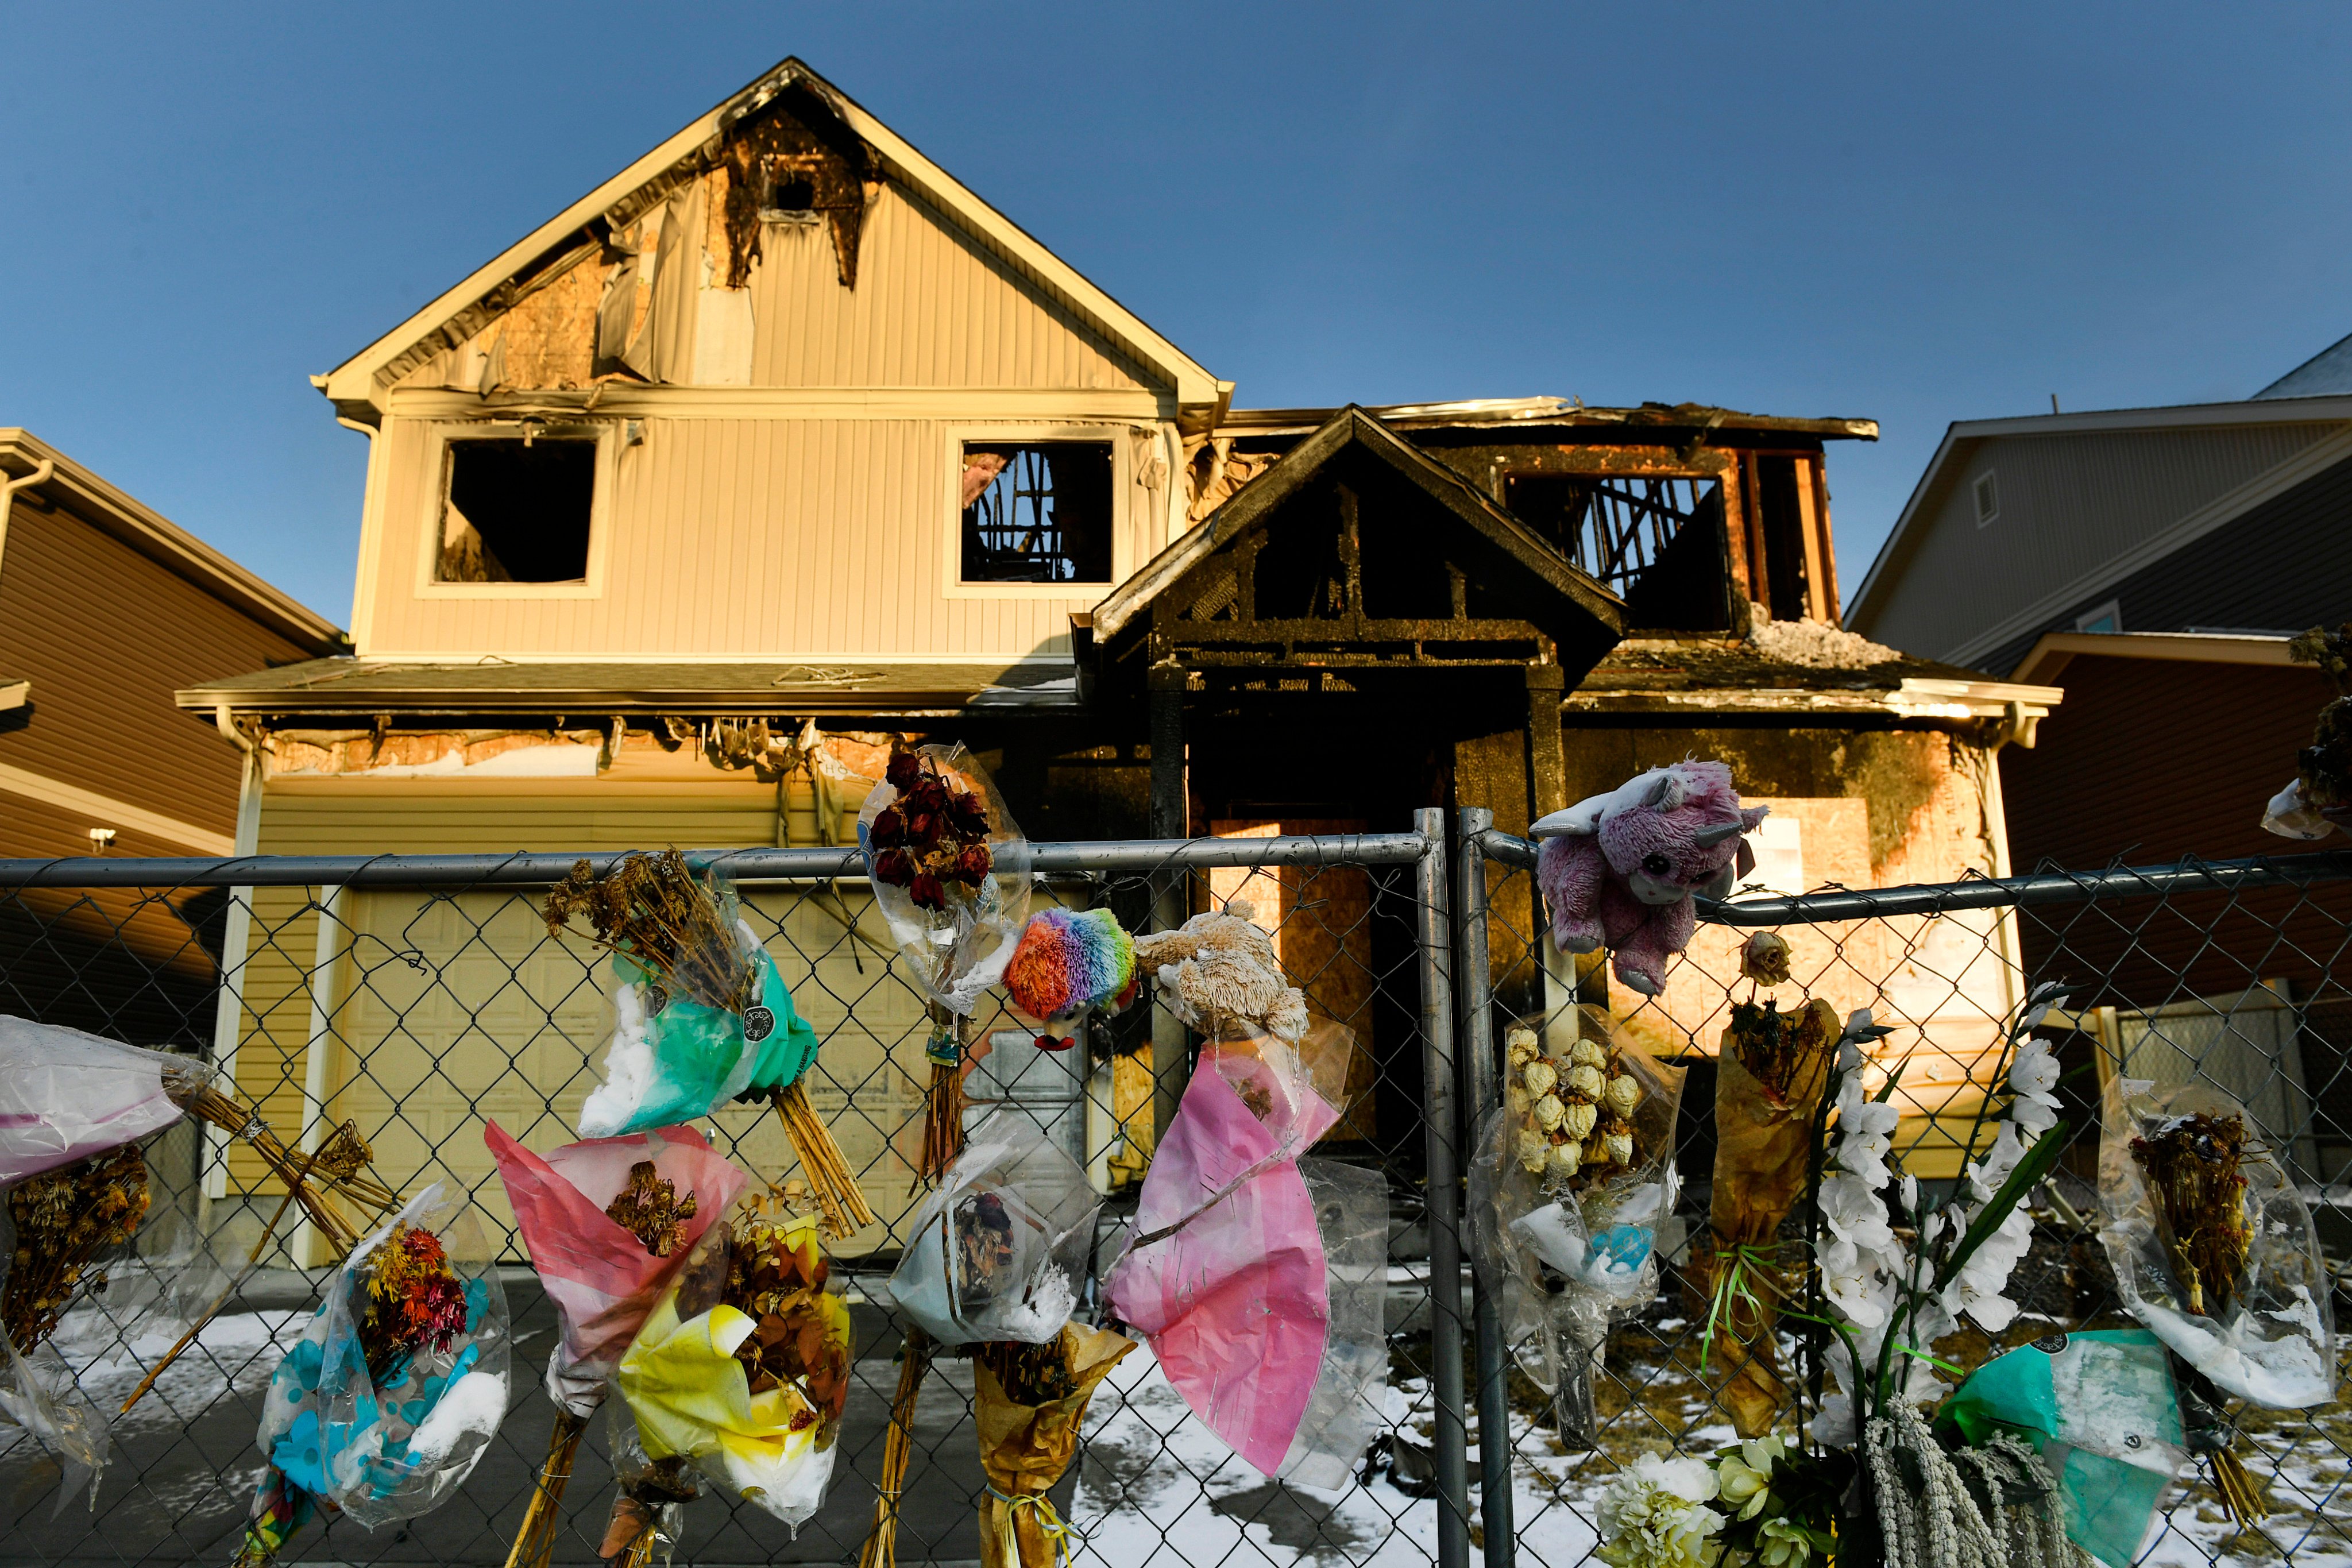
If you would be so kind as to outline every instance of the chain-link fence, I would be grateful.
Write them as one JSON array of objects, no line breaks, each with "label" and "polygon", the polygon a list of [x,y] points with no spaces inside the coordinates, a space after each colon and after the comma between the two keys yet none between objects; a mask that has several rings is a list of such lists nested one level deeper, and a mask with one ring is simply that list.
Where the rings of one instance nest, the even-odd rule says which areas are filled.
[{"label": "chain-link fence", "polygon": [[[1475,1396],[1485,1470],[1478,1517],[1489,1542],[1507,1518],[1521,1561],[1558,1568],[1584,1562],[1596,1545],[1595,1502],[1611,1477],[1638,1452],[1668,1449],[1707,1457],[1736,1439],[1727,1386],[1735,1367],[1722,1342],[1706,1343],[1718,1055],[1734,1004],[1772,997],[1785,1013],[1816,997],[1893,1028],[1876,1047],[1872,1091],[1898,1066],[1896,1154],[1926,1185],[1952,1182],[1992,1142],[1996,1111],[1986,1113],[2007,1027],[2037,986],[2054,981],[2064,995],[2034,1033],[2053,1044],[2070,1141],[2056,1174],[2030,1197],[2034,1239],[2008,1291],[2023,1310],[1998,1337],[1966,1324],[1946,1359],[1961,1368],[2059,1330],[2127,1326],[2096,1231],[2100,1100],[2109,1075],[2214,1085],[2242,1100],[2314,1208],[2345,1307],[2341,1264],[2352,1235],[2352,853],[1976,880],[1937,886],[1748,898],[1705,909],[1696,936],[1654,997],[1631,990],[1598,958],[1562,958],[1545,937],[1531,845],[1491,831],[1485,812],[1465,813],[1458,864],[1462,1047],[1471,1104],[1494,1105],[1505,1026],[1515,1022],[1585,1037],[1630,1039],[1686,1068],[1676,1140],[1683,1195],[1659,1237],[1664,1288],[1644,1310],[1614,1317],[1596,1385],[1596,1430],[1565,1430],[1527,1369],[1541,1366],[1535,1344],[1501,1344],[1482,1290],[1476,1310],[1483,1342]],[[2335,1405],[2306,1413],[2240,1409],[2241,1450],[2268,1485],[2272,1518],[2242,1531],[2226,1521],[2201,1459],[2170,1490],[2142,1561],[2167,1563],[2343,1561],[2352,1556],[2352,1420]],[[1819,1406],[1820,1368],[1799,1324],[1784,1318],[1761,1348],[1788,1394],[1776,1429],[1790,1434]],[[1741,976],[1740,944],[1762,929],[1790,943],[1790,982],[1764,988]],[[1801,1205],[1780,1232],[1792,1244],[1805,1234]]]},{"label": "chain-link fence", "polygon": [[[308,1149],[347,1120],[372,1146],[376,1174],[405,1193],[439,1180],[471,1192],[503,1238],[518,1368],[510,1408],[487,1458],[443,1507],[404,1528],[312,1527],[289,1546],[288,1561],[503,1563],[529,1499],[553,1415],[535,1374],[555,1338],[482,1136],[488,1121],[541,1150],[570,1140],[612,1029],[611,967],[585,942],[548,931],[539,903],[572,856],[0,865],[0,1011],[209,1058],[288,1142]],[[1430,812],[1420,833],[1034,847],[1036,902],[1108,908],[1138,932],[1244,899],[1314,1013],[1355,1033],[1343,1117],[1316,1152],[1379,1174],[1389,1194],[1382,1438],[1355,1484],[1334,1497],[1271,1483],[1210,1436],[1145,1351],[1129,1356],[1094,1399],[1081,1456],[1053,1495],[1080,1555],[1119,1565],[1402,1557],[1464,1563],[1461,1278],[1450,1197],[1456,1190],[1442,820]],[[832,1250],[856,1325],[852,1389],[826,1503],[794,1536],[755,1507],[709,1496],[689,1507],[679,1558],[699,1563],[853,1561],[872,1525],[900,1336],[878,1304],[919,1194],[930,1022],[851,851],[785,849],[689,857],[725,876],[823,1045],[810,1091],[879,1221]],[[319,1237],[289,1228],[194,1346],[122,1421],[94,1509],[60,1495],[60,1467],[18,1429],[0,1424],[0,1558],[55,1563],[229,1562],[262,1464],[254,1434],[268,1375],[310,1314],[328,1257]],[[985,1050],[966,1081],[973,1117],[1007,1103],[1030,1115],[1108,1194],[1080,1311],[1101,1311],[1099,1269],[1117,1257],[1156,1137],[1169,1124],[1198,1045],[1154,993],[1064,1053],[1034,1049],[1034,1029],[985,998],[973,1024]],[[941,1354],[921,1392],[897,1542],[900,1562],[977,1562],[976,1505],[985,1491],[972,1418],[972,1363]],[[149,1148],[156,1206],[142,1235],[201,1234],[219,1258],[243,1260],[283,1194],[245,1144],[182,1127]],[[91,1403],[111,1412],[170,1339],[142,1328],[118,1290],[77,1311],[57,1340]],[[788,1190],[799,1174],[791,1145],[767,1106],[726,1106],[703,1122],[740,1165]],[[566,1495],[557,1561],[594,1562],[613,1490],[602,1434],[583,1447]]]},{"label": "chain-link fence", "polygon": [[[1710,910],[1659,996],[1643,998],[1543,942],[1528,847],[1464,813],[1450,868],[1433,812],[1411,834],[1039,847],[1039,899],[1109,909],[1139,931],[1246,898],[1315,1013],[1348,1026],[1363,1047],[1341,1123],[1318,1152],[1381,1173],[1390,1198],[1383,1426],[1354,1485],[1335,1497],[1265,1480],[1206,1433],[1144,1352],[1130,1356],[1094,1402],[1080,1458],[1055,1494],[1078,1556],[1129,1568],[1256,1562],[1507,1563],[1567,1568],[1591,1556],[1599,1490],[1638,1451],[1711,1452],[1731,1439],[1719,1359],[1703,1361],[1704,1273],[1691,1259],[1709,1219],[1716,1047],[1733,1003],[1749,998],[1736,948],[1753,928],[1780,931],[1794,960],[1782,1005],[1814,995],[1893,1026],[1882,1059],[1903,1062],[1898,1152],[1924,1180],[1952,1180],[1973,1148],[2003,1025],[2032,984],[2063,982],[2067,1002],[2046,1019],[2076,1141],[2058,1175],[2033,1197],[2034,1245],[2011,1289],[2024,1310],[2000,1343],[2119,1318],[2095,1220],[2096,1105],[2105,1074],[2212,1080],[2242,1100],[2309,1193],[2332,1250],[2349,1237],[2352,856],[1765,899]],[[0,864],[0,1010],[212,1058],[291,1142],[354,1121],[395,1186],[449,1179],[508,1218],[480,1132],[489,1118],[534,1148],[568,1141],[610,1032],[609,975],[594,952],[545,930],[537,899],[571,857]],[[1685,1193],[1659,1239],[1667,1266],[1659,1299],[1613,1324],[1591,1432],[1563,1432],[1478,1295],[1475,1336],[1458,1242],[1459,1176],[1476,1108],[1494,1104],[1503,1026],[1518,1019],[1633,1038],[1686,1068],[1676,1149]],[[716,858],[824,1046],[812,1091],[881,1221],[835,1251],[857,1329],[853,1391],[828,1502],[794,1539],[756,1509],[707,1498],[690,1508],[681,1559],[699,1563],[850,1561],[870,1526],[898,1340],[877,1300],[915,1199],[929,1022],[849,854],[762,849]],[[93,1513],[30,1440],[0,1435],[0,1559],[45,1562],[228,1561],[262,1460],[253,1443],[262,1387],[317,1299],[321,1242],[298,1230],[274,1237],[226,1312],[125,1422]],[[1037,1053],[1020,1021],[982,1012],[973,1098],[1027,1110],[1109,1194],[1096,1258],[1115,1257],[1152,1148],[1181,1094],[1196,1043],[1156,1000],[1095,1029],[1085,1051]],[[534,1385],[554,1324],[509,1232],[518,1370],[513,1405],[487,1459],[443,1508],[404,1529],[310,1528],[289,1561],[502,1562],[544,1454],[551,1409]],[[2241,1415],[2276,1512],[2259,1531],[2232,1531],[2201,1472],[2171,1491],[2151,1562],[2352,1559],[2344,1486],[2352,1427],[2336,1412]],[[969,1363],[942,1357],[923,1391],[900,1530],[902,1561],[973,1562],[979,1471]],[[277,1205],[273,1183],[239,1144],[180,1128],[150,1147],[159,1204],[240,1260]],[[160,1348],[103,1299],[60,1338],[94,1403],[117,1405]],[[600,1433],[575,1468],[557,1559],[593,1562],[612,1490]],[[779,1184],[798,1173],[775,1118],[746,1106],[709,1119],[719,1146]],[[1786,1321],[1769,1353],[1801,1389],[1807,1352]],[[1995,1348],[1983,1336],[1952,1347],[1968,1365]]]}]

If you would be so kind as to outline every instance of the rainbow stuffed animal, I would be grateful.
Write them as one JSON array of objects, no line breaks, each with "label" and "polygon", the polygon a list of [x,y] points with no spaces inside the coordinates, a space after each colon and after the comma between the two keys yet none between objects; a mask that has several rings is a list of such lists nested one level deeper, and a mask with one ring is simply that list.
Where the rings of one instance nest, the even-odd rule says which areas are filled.
[{"label": "rainbow stuffed animal", "polygon": [[1138,987],[1133,940],[1108,908],[1079,911],[1050,907],[1030,917],[1005,970],[1005,985],[1016,1007],[1046,1025],[1034,1042],[1041,1050],[1068,1049],[1079,1023],[1088,1012],[1117,1013],[1130,1002]]}]

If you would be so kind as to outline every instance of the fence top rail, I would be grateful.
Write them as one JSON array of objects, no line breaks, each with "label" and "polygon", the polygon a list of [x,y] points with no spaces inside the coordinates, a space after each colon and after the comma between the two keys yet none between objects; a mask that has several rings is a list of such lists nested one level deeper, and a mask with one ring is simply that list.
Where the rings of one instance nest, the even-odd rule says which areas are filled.
[{"label": "fence top rail", "polygon": [[[1725,900],[1696,900],[1699,920],[1736,927],[1763,927],[1907,915],[1935,914],[1974,909],[2049,906],[2100,900],[2311,884],[2352,879],[2352,849],[2311,854],[2210,861],[2190,858],[2174,865],[2110,868],[2095,871],[2046,871],[2003,879],[1972,878],[1952,882],[1871,889],[1833,889],[1795,896]],[[1537,846],[1528,839],[1491,830],[1475,836],[1489,858],[1521,868],[1533,869]]]},{"label": "fence top rail", "polygon": [[[359,888],[551,885],[584,859],[600,874],[630,850],[421,855],[137,858],[74,857],[53,859],[0,859],[0,888],[60,887],[341,886]],[[1429,851],[1429,841],[1414,832],[1253,837],[1031,843],[1028,849],[1031,870],[1047,874],[1149,872],[1207,868],[1411,864]],[[864,877],[863,860],[856,847],[709,848],[684,851],[689,861],[742,882],[814,880]]]}]

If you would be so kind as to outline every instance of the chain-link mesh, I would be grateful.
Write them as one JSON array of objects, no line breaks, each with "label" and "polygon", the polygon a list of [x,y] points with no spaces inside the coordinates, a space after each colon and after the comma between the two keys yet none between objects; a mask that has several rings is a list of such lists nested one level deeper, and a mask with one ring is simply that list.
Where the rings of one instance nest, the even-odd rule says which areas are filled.
[{"label": "chain-link mesh", "polygon": [[[1526,1373],[1540,1347],[1521,1342],[1505,1358],[1517,1545],[1522,1562],[1567,1568],[1593,1552],[1595,1502],[1617,1470],[1644,1450],[1709,1456],[1734,1440],[1722,1349],[1702,1344],[1708,1300],[1704,1253],[1715,1159],[1716,1063],[1732,1005],[1760,994],[1740,973],[1739,947],[1756,929],[1775,931],[1790,944],[1791,983],[1761,990],[1787,1010],[1816,997],[1894,1027],[1877,1047],[1874,1091],[1899,1064],[1897,1153],[1925,1184],[1952,1181],[1992,1140],[1999,1102],[1988,1109],[2006,1027],[2036,985],[2056,981],[2065,998],[2034,1033],[2053,1044],[2070,1141],[2054,1177],[2030,1196],[2033,1244],[2011,1281],[2019,1318],[1997,1337],[1969,1325],[1942,1347],[1961,1368],[2060,1329],[2130,1327],[2097,1235],[2099,1106],[2108,1075],[2215,1085],[2242,1100],[2312,1205],[2346,1310],[2342,1270],[2352,1211],[2352,857],[2304,857],[2241,869],[2053,874],[2021,891],[1975,882],[1868,893],[1833,892],[1708,911],[1657,996],[1644,996],[1612,976],[1601,957],[1562,959],[1550,945],[1522,843],[1485,839],[1517,865],[1465,857],[1465,920],[1476,919],[1477,879],[1486,880],[1487,992],[1464,975],[1465,1009],[1486,1006],[1496,1051],[1510,1021],[1568,1020],[1587,1037],[1616,1033],[1687,1068],[1676,1142],[1683,1197],[1659,1236],[1664,1287],[1645,1309],[1614,1318],[1595,1393],[1601,1421],[1592,1444],[1562,1436],[1551,1403]],[[2352,1418],[2334,1405],[2308,1413],[2238,1409],[2241,1451],[2267,1484],[2273,1516],[2245,1531],[2228,1522],[2201,1459],[2170,1489],[2141,1560],[2167,1563],[2352,1559]],[[1798,1324],[1782,1319],[1775,1345],[1785,1381],[1802,1395],[1811,1363]],[[1790,1437],[1813,1407],[1790,1404],[1775,1428]],[[1803,1232],[1802,1205],[1780,1231],[1791,1259]]]},{"label": "chain-link mesh", "polygon": [[[1760,923],[1789,940],[1794,964],[1782,1003],[1814,995],[1894,1026],[1880,1057],[1902,1064],[1900,1150],[1915,1174],[1947,1181],[1990,1134],[1982,1111],[2002,1026],[2032,985],[2054,979],[2068,995],[2040,1030],[2056,1047],[2074,1142],[2055,1178],[2033,1196],[2034,1246],[2012,1283],[2022,1311],[2000,1347],[2065,1327],[2123,1325],[2095,1221],[2097,1101],[2105,1074],[2210,1081],[2242,1100],[2311,1198],[2333,1259],[2351,1237],[2352,857],[2305,858],[2293,880],[2257,886],[2215,875],[2064,877],[2029,898],[1974,883],[1754,905],[1706,921],[1653,999],[1550,949],[1528,872],[1472,855],[1455,896],[1487,952],[1484,973],[1451,977],[1497,1048],[1508,1021],[1577,1015],[1581,1028],[1618,1030],[1688,1068],[1677,1142],[1685,1196],[1660,1239],[1670,1264],[1660,1298],[1613,1326],[1591,1448],[1563,1442],[1548,1400],[1513,1366],[1506,1419],[1515,1547],[1548,1568],[1590,1558],[1597,1493],[1623,1462],[1647,1449],[1709,1454],[1731,1438],[1719,1359],[1702,1363],[1703,1283],[1686,1265],[1711,1197],[1715,1053],[1732,1003],[1748,997],[1736,948]],[[353,1119],[394,1185],[452,1179],[508,1218],[479,1131],[488,1117],[536,1147],[568,1140],[609,1031],[609,975],[593,951],[545,931],[533,888],[490,877],[490,861],[448,861],[402,886],[0,887],[0,1010],[216,1058],[289,1140]],[[1462,1393],[1440,1374],[1453,1293],[1432,1288],[1428,1173],[1432,987],[1443,997],[1447,963],[1412,863],[1289,862],[1273,845],[1254,863],[1212,866],[1106,854],[1106,871],[1049,878],[1038,897],[1116,910],[1131,930],[1159,929],[1236,896],[1250,899],[1316,1012],[1353,1027],[1367,1049],[1328,1154],[1382,1173],[1391,1206],[1385,1426],[1356,1485],[1334,1498],[1267,1481],[1224,1450],[1140,1352],[1104,1388],[1056,1503],[1084,1538],[1076,1552],[1126,1568],[1311,1559],[1321,1564],[1443,1561],[1451,1512],[1498,1559],[1514,1539],[1487,1539],[1475,1476],[1463,1499],[1441,1498],[1432,1454]],[[858,1328],[855,1382],[831,1495],[796,1541],[754,1508],[707,1499],[691,1507],[682,1556],[698,1563],[851,1560],[868,1531],[898,1336],[872,1301],[915,1197],[928,1022],[859,881],[808,877],[745,883],[745,910],[825,1045],[812,1090],[882,1222],[836,1252]],[[0,1439],[1,1557],[43,1562],[227,1561],[262,1462],[252,1443],[262,1387],[316,1299],[320,1242],[289,1231],[196,1347],[124,1423],[94,1513],[28,1438]],[[974,1097],[1021,1104],[1112,1193],[1096,1256],[1108,1263],[1197,1044],[1154,1002],[1099,1028],[1087,1052],[1036,1053],[1017,1019],[983,1014]],[[2239,1414],[2275,1512],[2257,1530],[2234,1531],[2201,1470],[2173,1488],[2146,1559],[2183,1563],[2352,1558],[2351,1424],[2336,1410]],[[444,1508],[404,1529],[313,1528],[289,1553],[298,1561],[502,1562],[544,1450],[551,1409],[533,1385],[554,1326],[509,1232],[519,1367],[513,1405],[487,1459]],[[971,1562],[979,1477],[969,1363],[942,1357],[923,1393],[899,1542],[904,1561]],[[258,1237],[278,1189],[240,1145],[180,1127],[149,1147],[158,1195],[238,1259]],[[93,1399],[117,1405],[157,1350],[97,1303],[60,1338]],[[558,1559],[592,1562],[612,1489],[600,1431],[574,1469]],[[748,1106],[709,1119],[720,1146],[778,1183],[797,1173],[775,1118]],[[1805,1350],[1785,1321],[1777,1349],[1792,1384],[1805,1381]],[[1953,1359],[1970,1365],[1997,1347],[1972,1329]],[[1467,1089],[1492,1095],[1492,1074],[1470,1062]]]},{"label": "chain-link mesh", "polygon": [[[536,1384],[555,1334],[482,1138],[487,1121],[540,1149],[570,1141],[612,1027],[610,966],[585,942],[548,931],[537,889],[494,877],[488,859],[446,860],[403,884],[381,868],[347,886],[0,887],[0,1011],[213,1058],[286,1141],[308,1145],[348,1118],[373,1147],[376,1173],[405,1193],[441,1180],[470,1191],[503,1239],[517,1345],[513,1400],[488,1454],[461,1489],[428,1517],[372,1533],[346,1520],[310,1528],[289,1547],[288,1561],[503,1563],[546,1452],[552,1409]],[[1327,843],[1302,865],[1295,840],[1218,851],[1244,865],[1187,864],[1188,848],[1169,848],[1139,869],[1040,876],[1036,901],[1111,909],[1138,932],[1245,897],[1314,1013],[1352,1028],[1360,1047],[1342,1121],[1316,1152],[1380,1173],[1390,1199],[1383,1437],[1356,1483],[1334,1497],[1267,1481],[1207,1433],[1144,1350],[1129,1356],[1094,1399],[1079,1458],[1053,1494],[1080,1556],[1118,1565],[1434,1560],[1441,1530],[1429,1459],[1439,1415],[1433,1368],[1423,1004],[1446,921],[1424,920],[1417,841],[1391,835],[1385,864]],[[915,1203],[929,1069],[925,1007],[862,880],[845,876],[739,881],[744,911],[824,1044],[808,1085],[880,1222],[834,1249],[856,1329],[853,1384],[828,1500],[796,1537],[755,1507],[709,1495],[688,1507],[681,1562],[854,1561],[873,1518],[900,1338],[877,1300]],[[229,1562],[263,1463],[254,1434],[269,1373],[312,1310],[327,1257],[319,1237],[289,1226],[194,1347],[114,1431],[115,1452],[95,1503],[60,1496],[60,1467],[20,1430],[0,1422],[0,1558],[55,1563]],[[1087,1049],[1045,1053],[991,993],[974,1022],[991,1047],[967,1080],[975,1115],[1002,1101],[1025,1109],[1109,1194],[1081,1311],[1100,1309],[1099,1272],[1117,1255],[1157,1132],[1166,1126],[1198,1046],[1154,994],[1096,1030]],[[971,1363],[942,1354],[922,1390],[897,1542],[901,1563],[977,1561],[976,1506],[984,1490],[972,1421]],[[149,1146],[159,1210],[178,1209],[232,1265],[258,1240],[283,1192],[242,1143],[182,1127]],[[79,1311],[58,1341],[92,1402],[111,1412],[168,1342],[117,1316],[104,1299]],[[602,1416],[565,1492],[557,1561],[594,1562],[614,1489]],[[729,1105],[703,1122],[740,1165],[778,1184],[799,1175],[791,1146],[768,1107]]]}]

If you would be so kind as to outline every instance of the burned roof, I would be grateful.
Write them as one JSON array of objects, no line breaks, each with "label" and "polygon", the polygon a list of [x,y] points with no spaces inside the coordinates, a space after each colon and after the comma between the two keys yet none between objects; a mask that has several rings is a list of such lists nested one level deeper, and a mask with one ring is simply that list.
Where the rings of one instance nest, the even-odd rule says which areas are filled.
[{"label": "burned roof", "polygon": [[[1568,716],[1677,715],[1925,722],[1946,728],[2003,720],[2026,730],[2063,699],[2059,688],[1987,680],[1978,672],[1904,654],[1843,634],[1808,623],[1770,623],[1754,638],[1635,636],[1622,640],[1563,700]],[[1809,643],[1828,645],[1818,655]]]},{"label": "burned roof", "polygon": [[[1517,426],[1608,427],[1679,432],[1724,430],[1801,435],[1824,439],[1877,440],[1880,429],[1875,420],[1842,417],[1806,418],[1750,414],[1706,405],[1646,402],[1636,407],[1592,407],[1572,399],[1542,396],[1515,399],[1486,399],[1412,405],[1367,406],[1361,410],[1396,429]],[[1336,408],[1230,409],[1217,424],[1217,435],[1239,437],[1302,434],[1321,426],[1342,410]]]}]

